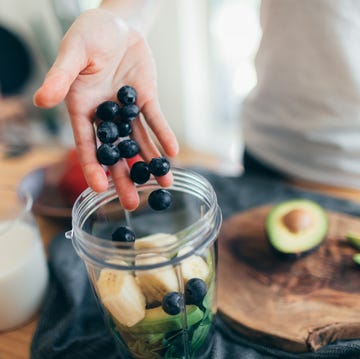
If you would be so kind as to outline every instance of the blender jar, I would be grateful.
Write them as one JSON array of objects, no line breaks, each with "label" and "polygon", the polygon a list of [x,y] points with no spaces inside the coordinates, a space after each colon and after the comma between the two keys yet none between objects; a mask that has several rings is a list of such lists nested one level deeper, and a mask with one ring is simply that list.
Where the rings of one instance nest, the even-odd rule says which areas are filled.
[{"label": "blender jar", "polygon": [[[211,347],[213,327],[213,319],[216,312],[216,274],[217,261],[216,240],[221,224],[222,218],[214,190],[208,181],[197,173],[188,170],[173,168],[174,183],[168,190],[172,196],[172,204],[168,209],[160,211],[152,210],[146,201],[151,191],[161,188],[153,178],[145,184],[136,186],[142,203],[133,213],[122,210],[112,181],[107,192],[96,193],[89,189],[83,192],[75,203],[73,209],[72,230],[68,235],[72,240],[74,248],[85,263],[93,289],[109,327],[117,342],[121,357],[134,358],[207,358]],[[116,242],[111,240],[113,232],[120,226],[130,227],[136,236],[135,242]]]}]

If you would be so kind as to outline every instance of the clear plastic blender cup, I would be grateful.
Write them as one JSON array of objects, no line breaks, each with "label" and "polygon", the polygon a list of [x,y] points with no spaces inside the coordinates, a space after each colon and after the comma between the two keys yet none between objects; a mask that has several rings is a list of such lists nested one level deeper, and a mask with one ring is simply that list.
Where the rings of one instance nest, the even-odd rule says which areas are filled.
[{"label": "clear plastic blender cup", "polygon": [[[137,187],[141,200],[139,208],[130,213],[121,208],[113,183],[105,193],[96,193],[88,189],[77,200],[73,209],[72,231],[67,233],[67,237],[72,239],[74,248],[85,263],[93,289],[109,327],[117,342],[121,357],[136,358],[207,358],[211,348],[213,328],[213,319],[216,312],[216,266],[217,261],[216,240],[222,222],[222,218],[214,190],[207,180],[198,174],[187,170],[173,168],[174,184],[168,189],[172,196],[172,204],[168,209],[161,211],[152,210],[147,202],[148,195],[154,190],[160,188],[154,179]],[[135,242],[128,243],[111,241],[112,233],[120,226],[130,227],[136,235]],[[165,297],[176,298],[178,310],[174,311],[164,307]]]}]

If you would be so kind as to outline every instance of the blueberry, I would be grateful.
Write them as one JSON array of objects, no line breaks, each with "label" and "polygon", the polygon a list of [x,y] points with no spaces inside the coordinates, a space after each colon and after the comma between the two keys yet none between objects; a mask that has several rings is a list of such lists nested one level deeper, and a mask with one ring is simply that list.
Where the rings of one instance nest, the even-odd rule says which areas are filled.
[{"label": "blueberry", "polygon": [[131,122],[128,120],[121,120],[121,121],[117,123],[119,134],[120,137],[125,137],[131,134],[132,132]]},{"label": "blueberry", "polygon": [[97,130],[97,136],[99,140],[103,143],[112,143],[116,141],[119,136],[119,132],[118,127],[114,122],[104,121],[98,125]]},{"label": "blueberry", "polygon": [[123,120],[127,120],[131,121],[135,119],[139,114],[140,111],[138,107],[134,104],[129,104],[131,105],[124,105],[122,108],[121,106],[120,115]]},{"label": "blueberry", "polygon": [[192,278],[186,283],[185,292],[186,304],[194,304],[198,306],[202,306],[202,303],[205,296],[207,292],[207,288],[206,284],[202,279],[198,278]]},{"label": "blueberry", "polygon": [[167,159],[163,157],[158,157],[160,158],[154,158],[150,161],[149,165],[149,169],[151,173],[155,176],[163,176],[169,172],[170,168],[170,163]]},{"label": "blueberry", "polygon": [[121,242],[134,242],[135,240],[135,234],[129,227],[123,226],[119,226],[112,234],[112,241]]},{"label": "blueberry", "polygon": [[98,147],[96,155],[99,162],[104,165],[110,166],[115,164],[120,158],[120,154],[119,150],[116,145],[108,144],[103,144]]},{"label": "blueberry", "polygon": [[171,204],[172,197],[170,192],[166,190],[162,189],[158,189],[151,192],[148,198],[148,203],[151,208],[155,210],[164,210],[168,208]]},{"label": "blueberry", "polygon": [[137,93],[135,89],[132,87],[127,85],[120,88],[117,94],[117,97],[121,104],[126,105],[135,104],[137,97]]},{"label": "blueberry", "polygon": [[112,101],[105,101],[97,107],[96,112],[96,116],[100,119],[104,121],[112,121],[117,117],[119,116],[120,112],[120,106],[116,103]]},{"label": "blueberry", "polygon": [[133,182],[140,184],[146,183],[149,179],[150,177],[150,173],[148,165],[144,162],[143,161],[139,161],[135,163],[134,163],[130,171],[130,176]]},{"label": "blueberry", "polygon": [[128,139],[129,140],[124,140],[120,142],[119,141],[118,148],[120,152],[120,156],[124,158],[131,158],[138,154],[140,150],[138,145],[134,140]]},{"label": "blueberry", "polygon": [[183,299],[181,294],[177,292],[171,292],[166,294],[163,298],[162,303],[162,307],[165,312],[170,315],[174,315],[179,314],[183,305]]}]

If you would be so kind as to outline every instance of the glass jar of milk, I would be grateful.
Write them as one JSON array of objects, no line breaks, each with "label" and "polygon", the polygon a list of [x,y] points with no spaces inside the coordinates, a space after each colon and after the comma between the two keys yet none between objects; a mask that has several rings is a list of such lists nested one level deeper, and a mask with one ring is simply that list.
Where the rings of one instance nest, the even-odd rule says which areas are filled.
[{"label": "glass jar of milk", "polygon": [[31,210],[32,206],[32,199],[30,193],[20,193],[11,188],[0,188],[0,302],[0,331],[11,329],[23,324],[32,318],[39,308],[45,295],[48,281],[48,269],[45,255],[39,232]]}]

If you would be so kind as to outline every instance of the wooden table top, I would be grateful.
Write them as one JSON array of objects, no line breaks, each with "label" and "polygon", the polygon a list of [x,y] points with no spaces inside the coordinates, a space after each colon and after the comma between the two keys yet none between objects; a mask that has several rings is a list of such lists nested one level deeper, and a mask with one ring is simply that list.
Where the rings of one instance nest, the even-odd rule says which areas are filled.
[{"label": "wooden table top", "polygon": [[[0,185],[17,185],[22,177],[27,173],[32,170],[39,167],[55,163],[61,160],[65,153],[65,149],[54,148],[47,148],[37,148],[20,157],[10,158],[0,158]],[[37,317],[36,316],[30,322],[21,327],[11,331],[0,333],[0,359],[28,359],[30,356],[29,351],[32,337],[37,325]],[[342,198],[346,198],[360,202],[360,191],[341,189],[330,187],[322,187],[317,185],[307,184],[300,182],[294,182],[293,185],[304,187],[312,191],[318,191]],[[46,247],[51,238],[62,230],[61,224],[54,220],[38,217],[37,219],[44,244]],[[185,166],[188,162],[194,163],[194,153],[182,152],[176,162]],[[201,162],[201,156],[197,159]],[[206,163],[209,161],[207,157]]]}]

